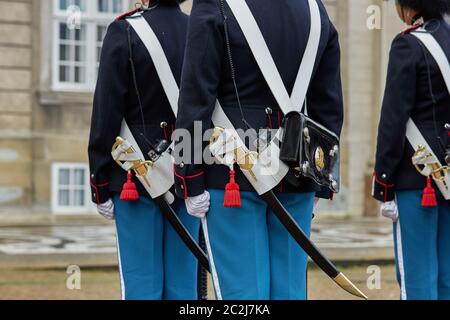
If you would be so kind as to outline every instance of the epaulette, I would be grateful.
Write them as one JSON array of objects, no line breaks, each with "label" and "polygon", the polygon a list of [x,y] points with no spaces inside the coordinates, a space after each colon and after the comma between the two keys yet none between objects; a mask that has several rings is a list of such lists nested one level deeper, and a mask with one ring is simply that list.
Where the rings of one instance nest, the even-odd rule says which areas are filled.
[{"label": "epaulette", "polygon": [[118,20],[122,20],[127,17],[134,14],[140,10],[140,8],[137,8],[122,14],[115,19]]},{"label": "epaulette", "polygon": [[423,24],[419,24],[409,27],[402,32],[401,34],[403,35],[408,34],[417,29],[423,26]]}]

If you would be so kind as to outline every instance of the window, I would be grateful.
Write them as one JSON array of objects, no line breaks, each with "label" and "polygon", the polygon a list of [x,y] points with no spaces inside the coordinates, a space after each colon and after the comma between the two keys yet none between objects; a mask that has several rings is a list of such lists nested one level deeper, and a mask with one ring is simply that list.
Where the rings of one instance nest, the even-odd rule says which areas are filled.
[{"label": "window", "polygon": [[97,7],[99,12],[108,13],[112,13],[116,14],[121,12],[123,8],[122,0],[98,0],[97,3]]},{"label": "window", "polygon": [[54,163],[52,167],[52,211],[55,213],[69,214],[80,213],[87,213],[92,212],[93,207],[91,203],[89,182],[88,169],[87,164],[79,163]]},{"label": "window", "polygon": [[54,29],[53,40],[53,88],[56,90],[75,90],[90,91],[94,88],[97,76],[102,43],[105,36],[108,24],[118,15],[127,9],[128,5],[128,0],[53,0],[54,4],[53,25]]}]

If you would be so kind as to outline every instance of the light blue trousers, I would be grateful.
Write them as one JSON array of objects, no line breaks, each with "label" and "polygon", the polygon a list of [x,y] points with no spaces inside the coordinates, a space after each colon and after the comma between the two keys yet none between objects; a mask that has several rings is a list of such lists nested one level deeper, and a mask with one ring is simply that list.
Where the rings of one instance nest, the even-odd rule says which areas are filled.
[{"label": "light blue trousers", "polygon": [[[306,280],[307,256],[278,220],[265,203],[255,192],[241,192],[242,208],[237,209],[223,208],[224,190],[209,190],[211,197],[211,207],[207,217],[209,233],[214,262],[217,270],[222,297],[227,300],[306,300]],[[314,197],[314,193],[304,193],[300,194],[283,194],[278,196],[280,200],[308,236],[310,235]]]},{"label": "light blue trousers", "polygon": [[[130,300],[197,300],[197,260],[185,245],[170,224],[163,216],[156,204],[150,198],[142,197],[136,202],[122,202],[117,194],[113,199],[115,207],[117,235],[117,241],[119,264],[123,299]],[[194,238],[198,241],[199,227],[199,220],[188,215],[183,200],[177,200],[172,207]]]},{"label": "light blue trousers", "polygon": [[396,192],[400,220],[394,224],[394,234],[397,268],[397,274],[401,289],[401,299],[406,300],[450,300],[450,203],[446,201],[439,194],[437,207],[422,207],[421,202],[423,191],[418,190]]}]

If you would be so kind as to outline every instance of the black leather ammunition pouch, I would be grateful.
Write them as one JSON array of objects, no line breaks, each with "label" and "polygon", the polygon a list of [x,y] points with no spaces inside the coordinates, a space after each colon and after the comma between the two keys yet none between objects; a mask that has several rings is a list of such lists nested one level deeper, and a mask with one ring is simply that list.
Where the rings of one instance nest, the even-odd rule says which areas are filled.
[{"label": "black leather ammunition pouch", "polygon": [[298,112],[291,112],[285,116],[283,123],[283,136],[280,148],[280,159],[290,167],[290,171],[286,178],[288,182],[295,186],[299,186],[301,176],[313,179],[317,184],[327,187],[334,193],[338,193],[340,185],[340,145],[339,138],[332,132],[303,114]]}]

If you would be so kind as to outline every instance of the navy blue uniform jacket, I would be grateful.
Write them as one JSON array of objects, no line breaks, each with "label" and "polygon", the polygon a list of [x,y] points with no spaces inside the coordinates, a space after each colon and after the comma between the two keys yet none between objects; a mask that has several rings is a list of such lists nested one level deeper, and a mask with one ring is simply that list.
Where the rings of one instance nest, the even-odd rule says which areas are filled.
[{"label": "navy blue uniform jacket", "polygon": [[[231,77],[230,68],[225,44],[224,23],[219,0],[194,0],[190,21],[181,84],[177,129],[188,129],[192,134],[194,121],[202,121],[204,130],[211,128],[211,118],[217,97],[228,116],[236,128],[245,128],[241,118]],[[261,30],[288,92],[291,94],[308,39],[310,28],[310,14],[308,2],[304,0],[246,0]],[[322,22],[322,31],[320,45],[312,81],[307,95],[309,116],[339,135],[343,124],[343,104],[340,71],[340,50],[337,31],[330,21],[322,2],[318,1],[320,7]],[[225,12],[228,17],[229,33],[239,92],[246,119],[254,129],[271,127],[278,128],[282,120],[279,108],[252,54],[241,30],[229,7],[225,4]],[[222,165],[182,164],[175,167],[176,190],[179,197],[195,196],[203,193],[206,188],[224,189],[229,179],[229,169]],[[288,183],[282,183],[275,191],[306,192],[316,192],[321,189],[310,180],[305,179],[300,189],[289,188]],[[237,181],[243,191],[255,191],[241,172],[237,170]],[[268,107],[273,111],[269,118],[265,111]],[[327,191],[323,197],[328,198],[332,195]]]},{"label": "navy blue uniform jacket", "polygon": [[[103,44],[97,86],[95,92],[92,120],[89,144],[89,157],[91,177],[92,195],[94,203],[102,203],[108,200],[112,193],[120,192],[123,184],[126,180],[126,173],[113,160],[111,156],[111,148],[120,132],[122,119],[125,118],[143,153],[147,154],[150,149],[149,143],[154,144],[166,137],[170,139],[171,131],[175,124],[175,118],[172,111],[150,56],[147,50],[127,21],[122,17],[112,23],[109,27]],[[188,18],[181,10],[178,5],[161,5],[142,14],[155,32],[166,54],[176,80],[180,81],[186,37]],[[131,33],[132,56],[136,69],[136,76],[143,107],[144,122],[142,119],[132,76],[127,32]],[[140,196],[148,195],[145,190],[135,178]],[[160,127],[163,122],[168,124],[165,131]]]},{"label": "navy blue uniform jacket", "polygon": [[[406,138],[406,124],[409,118],[412,118],[432,149],[440,159],[441,163],[445,165],[444,156],[444,150],[449,144],[449,136],[444,127],[446,123],[450,123],[450,97],[441,72],[436,62],[426,48],[408,31],[397,36],[393,41],[390,56],[385,93],[379,126],[374,181],[373,196],[380,201],[392,201],[395,197],[395,191],[404,190],[423,189],[426,184],[426,178],[418,173],[412,163],[413,149]],[[426,22],[425,28],[432,33],[450,60],[450,26],[442,19],[434,19]],[[433,109],[433,101],[430,91],[429,75],[436,104]],[[430,74],[428,71],[427,60],[429,64]]]}]

